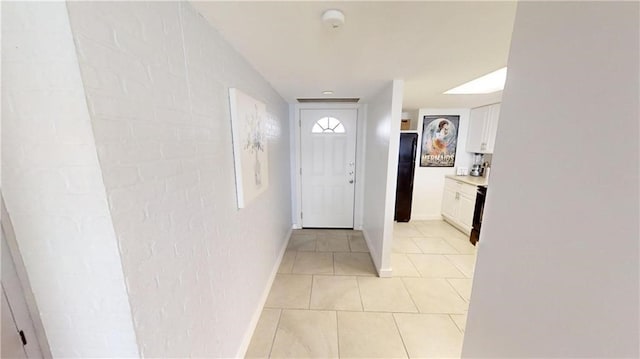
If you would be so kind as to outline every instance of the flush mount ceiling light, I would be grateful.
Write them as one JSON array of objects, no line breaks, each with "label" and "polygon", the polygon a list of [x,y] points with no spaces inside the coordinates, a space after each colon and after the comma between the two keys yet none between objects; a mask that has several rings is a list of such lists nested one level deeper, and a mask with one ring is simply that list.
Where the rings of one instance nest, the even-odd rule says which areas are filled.
[{"label": "flush mount ceiling light", "polygon": [[334,93],[335,92],[330,90],[329,90],[322,91],[322,94],[325,95],[333,95]]},{"label": "flush mount ceiling light", "polygon": [[345,22],[345,17],[343,12],[339,10],[335,9],[331,9],[324,12],[322,16],[322,21],[329,27],[333,29],[337,29],[343,26]]},{"label": "flush mount ceiling light", "polygon": [[486,94],[503,90],[507,74],[507,68],[505,67],[485,75],[461,85],[447,91],[443,94]]}]

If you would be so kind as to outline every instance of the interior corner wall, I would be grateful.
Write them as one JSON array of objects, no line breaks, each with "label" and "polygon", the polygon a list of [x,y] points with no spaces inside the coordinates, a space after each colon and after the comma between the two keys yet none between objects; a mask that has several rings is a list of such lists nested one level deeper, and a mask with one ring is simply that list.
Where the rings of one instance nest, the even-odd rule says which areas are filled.
[{"label": "interior corner wall", "polygon": [[[462,108],[425,108],[418,111],[417,132],[418,130],[418,141],[419,145],[417,149],[414,179],[411,220],[437,220],[442,219],[441,214],[442,200],[445,182],[445,175],[455,175],[457,167],[466,167],[470,169],[472,162],[472,155],[466,151],[466,146],[470,116],[470,109]],[[424,116],[428,115],[456,115],[460,116],[455,160],[454,167],[447,168],[427,167],[420,167],[420,155],[422,147],[422,132]]]},{"label": "interior corner wall", "polygon": [[519,2],[517,11],[508,66],[509,72],[501,109],[499,134],[492,163],[491,184],[487,196],[462,357],[617,358],[636,358],[640,356],[639,304],[639,217],[639,154],[640,2]]},{"label": "interior corner wall", "polygon": [[395,205],[401,112],[404,82],[400,80],[394,80],[368,101],[365,140],[365,170],[363,220],[363,230],[373,261],[380,277],[391,276],[391,267],[390,258],[393,234],[393,225]]},{"label": "interior corner wall", "polygon": [[[243,355],[291,231],[290,155],[288,105],[258,73],[221,36],[188,2],[69,2],[68,6],[99,155],[115,229],[118,237],[139,346],[144,357],[235,357]],[[232,86],[266,104],[268,114],[269,188],[245,208],[237,210],[228,90]]]},{"label": "interior corner wall", "polygon": [[116,237],[113,229],[76,55],[65,2],[2,2],[2,190],[13,225],[17,245],[29,282],[25,287],[30,287],[34,298],[50,352],[43,355],[61,358],[116,357],[138,357],[138,351]]}]

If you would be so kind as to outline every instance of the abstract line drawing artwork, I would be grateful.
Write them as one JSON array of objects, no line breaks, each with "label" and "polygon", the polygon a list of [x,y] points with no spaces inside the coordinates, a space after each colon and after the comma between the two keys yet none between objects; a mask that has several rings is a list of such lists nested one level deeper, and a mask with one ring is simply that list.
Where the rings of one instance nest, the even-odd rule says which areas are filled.
[{"label": "abstract line drawing artwork", "polygon": [[267,138],[266,134],[267,126],[267,116],[265,104],[255,99],[235,88],[230,88],[229,92],[231,115],[234,159],[236,183],[237,201],[238,208],[244,208],[267,189],[269,184],[269,171]]}]

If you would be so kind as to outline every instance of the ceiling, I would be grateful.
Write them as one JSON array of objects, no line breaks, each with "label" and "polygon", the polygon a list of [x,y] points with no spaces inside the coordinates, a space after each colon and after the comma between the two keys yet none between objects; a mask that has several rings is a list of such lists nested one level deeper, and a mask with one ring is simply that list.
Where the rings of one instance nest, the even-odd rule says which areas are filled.
[{"label": "ceiling", "polygon": [[[193,2],[193,6],[220,31],[223,37],[255,67],[287,101],[294,102],[298,98],[320,98],[322,90],[333,90],[335,94],[327,97],[360,97],[365,101],[393,79],[405,79],[405,90],[403,108],[407,110],[429,107],[473,107],[500,101],[501,92],[484,95],[442,95],[444,91],[480,76],[506,66],[516,6],[515,2],[489,2],[481,1],[459,2],[316,2],[312,1],[286,2],[215,2]],[[321,17],[325,9],[342,9],[346,18],[344,26],[336,30],[322,24]]]}]

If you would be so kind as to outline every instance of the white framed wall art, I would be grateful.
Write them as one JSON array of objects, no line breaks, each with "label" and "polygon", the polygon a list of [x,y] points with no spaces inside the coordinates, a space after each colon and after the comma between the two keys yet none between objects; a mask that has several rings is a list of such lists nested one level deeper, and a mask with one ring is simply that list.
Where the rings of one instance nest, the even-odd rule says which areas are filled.
[{"label": "white framed wall art", "polygon": [[265,104],[256,100],[243,92],[235,88],[229,88],[229,94],[232,129],[233,147],[238,208],[244,208],[267,189],[269,184],[269,171],[267,138],[266,134],[267,128],[267,116]]}]

